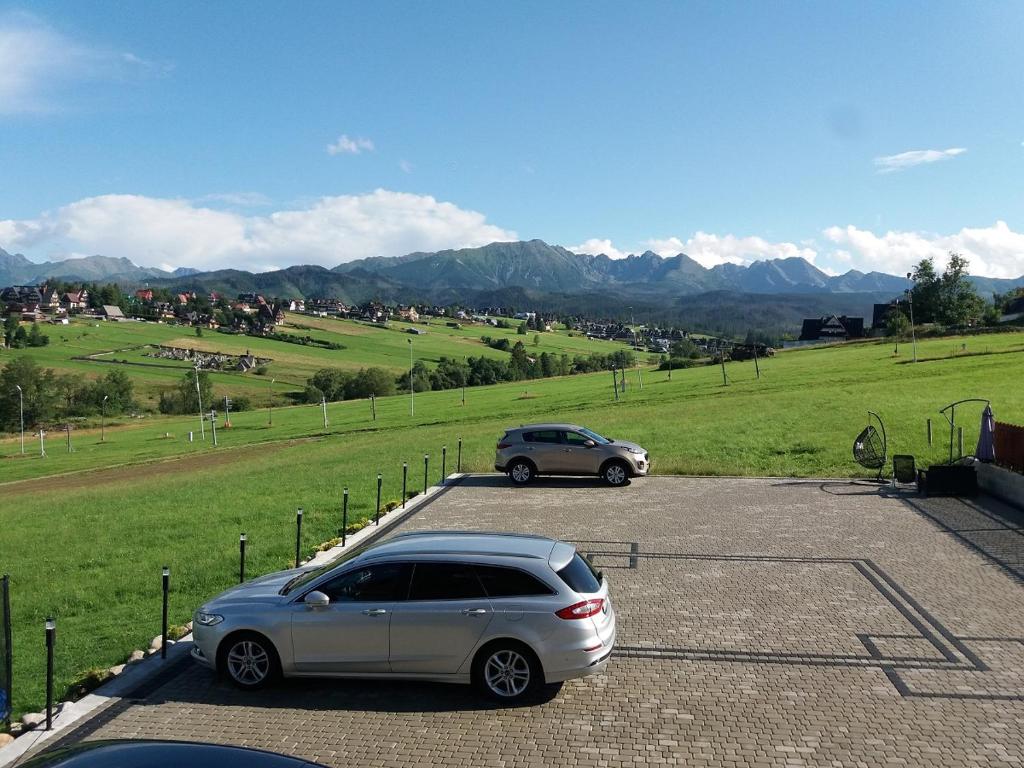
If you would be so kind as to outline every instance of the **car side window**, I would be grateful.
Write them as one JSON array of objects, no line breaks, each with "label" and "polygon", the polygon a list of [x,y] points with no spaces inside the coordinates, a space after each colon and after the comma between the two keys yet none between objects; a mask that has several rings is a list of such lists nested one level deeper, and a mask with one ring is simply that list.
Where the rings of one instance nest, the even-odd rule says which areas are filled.
[{"label": "car side window", "polygon": [[523,438],[525,442],[542,443],[556,444],[561,442],[561,435],[559,431],[553,430],[544,430],[524,433]]},{"label": "car side window", "polygon": [[579,433],[571,431],[564,432],[565,438],[565,442],[569,445],[583,447],[590,438],[587,437]]},{"label": "car side window", "polygon": [[485,598],[485,592],[472,566],[458,563],[415,563],[409,595],[409,600],[459,600]]},{"label": "car side window", "polygon": [[388,563],[357,568],[342,575],[322,586],[319,590],[327,595],[331,602],[379,602],[403,599],[408,580],[409,567],[403,564]]},{"label": "car side window", "polygon": [[556,594],[553,590],[532,575],[518,569],[495,566],[476,565],[475,568],[489,598],[520,597]]}]

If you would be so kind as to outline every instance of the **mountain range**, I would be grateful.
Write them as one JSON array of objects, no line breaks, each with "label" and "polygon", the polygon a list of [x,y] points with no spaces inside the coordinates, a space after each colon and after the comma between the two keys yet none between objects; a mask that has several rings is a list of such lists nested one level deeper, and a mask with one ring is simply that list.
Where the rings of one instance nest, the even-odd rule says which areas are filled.
[{"label": "mountain range", "polygon": [[[777,327],[789,327],[798,322],[797,314],[853,313],[870,315],[871,303],[893,297],[911,285],[907,278],[876,272],[851,271],[832,277],[800,257],[756,261],[749,265],[722,264],[707,269],[684,253],[665,258],[650,251],[620,259],[580,254],[538,239],[435,252],[418,252],[399,257],[373,257],[345,263],[330,269],[317,266],[298,266],[258,274],[240,270],[199,271],[183,267],[172,272],[136,265],[126,258],[92,256],[38,264],[0,249],[0,286],[41,282],[49,278],[95,282],[116,282],[127,288],[149,285],[181,290],[252,292],[290,298],[332,296],[352,304],[370,300],[535,308],[544,311],[607,315],[622,314],[631,306],[652,318],[685,319],[700,308],[706,321],[714,317],[720,331],[731,316],[756,325],[759,317]],[[1024,285],[1024,278],[1003,279],[970,277],[983,297]]]}]

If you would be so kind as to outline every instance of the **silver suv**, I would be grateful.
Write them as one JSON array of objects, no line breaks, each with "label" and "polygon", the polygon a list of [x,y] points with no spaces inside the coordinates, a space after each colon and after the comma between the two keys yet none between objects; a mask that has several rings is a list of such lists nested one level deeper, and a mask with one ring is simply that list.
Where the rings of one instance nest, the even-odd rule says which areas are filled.
[{"label": "silver suv", "polygon": [[456,531],[407,533],[315,568],[294,569],[265,576],[228,590],[202,606],[194,615],[194,659],[219,671],[241,688],[259,688],[278,676],[391,677],[474,684],[485,693],[508,702],[527,696],[541,685],[602,672],[612,651],[617,629],[606,580],[570,544],[537,536]]},{"label": "silver suv", "polygon": [[650,466],[649,455],[645,449],[633,443],[608,439],[584,427],[571,424],[533,424],[507,430],[499,440],[496,448],[495,469],[508,475],[515,484],[526,485],[538,475],[597,475],[613,486],[625,485],[629,478],[646,475]]}]

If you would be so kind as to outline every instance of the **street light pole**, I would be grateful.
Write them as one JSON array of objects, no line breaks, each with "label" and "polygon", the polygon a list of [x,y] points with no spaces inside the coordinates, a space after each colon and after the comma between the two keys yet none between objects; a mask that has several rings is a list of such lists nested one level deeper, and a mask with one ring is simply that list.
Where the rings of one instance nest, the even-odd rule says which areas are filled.
[{"label": "street light pole", "polygon": [[407,339],[409,345],[410,361],[409,375],[410,391],[410,416],[414,416],[414,394],[413,371],[413,354],[412,339]]},{"label": "street light pole", "polygon": [[23,391],[21,385],[15,385],[19,393],[20,417],[20,430],[21,454],[25,455],[24,430],[24,418],[23,395]]},{"label": "street light pole", "polygon": [[198,365],[195,368],[195,380],[197,393],[199,414],[201,430],[201,439],[205,441],[205,426],[204,422],[200,387],[199,380],[199,370]]},{"label": "street light pole", "polygon": [[108,399],[109,395],[104,395],[101,402],[101,442],[105,442],[105,405]]},{"label": "street light pole", "polygon": [[268,385],[269,398],[268,403],[268,426],[272,426],[272,416],[273,396],[273,392],[272,387],[276,380],[277,379],[272,378]]},{"label": "street light pole", "polygon": [[[916,332],[914,324],[913,311],[913,296],[911,288],[906,290],[910,306],[910,318],[912,334],[913,356],[913,361],[917,363],[916,336]],[[908,273],[908,279],[912,278],[912,273]]]}]

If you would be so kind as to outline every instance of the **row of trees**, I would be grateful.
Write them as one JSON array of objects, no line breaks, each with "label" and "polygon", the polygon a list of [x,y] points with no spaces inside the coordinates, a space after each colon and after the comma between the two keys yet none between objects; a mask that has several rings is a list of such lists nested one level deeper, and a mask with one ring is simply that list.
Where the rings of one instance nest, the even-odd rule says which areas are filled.
[{"label": "row of trees", "polygon": [[[915,285],[911,290],[915,323],[936,323],[947,326],[964,326],[980,324],[995,324],[999,317],[999,310],[993,305],[988,304],[977,292],[968,279],[968,260],[958,253],[950,253],[949,261],[941,275],[936,270],[933,258],[927,258],[918,263],[911,275]],[[893,319],[895,326],[905,325],[905,321]]]},{"label": "row of trees", "polygon": [[[29,357],[17,357],[8,362],[0,373],[0,430],[13,431],[20,429],[21,399],[24,403],[24,421],[26,428],[58,422],[74,417],[94,416],[102,412],[111,415],[129,412],[137,408],[133,398],[133,384],[128,375],[120,370],[109,370],[101,379],[91,380],[75,375],[58,375],[51,369],[43,369]],[[22,390],[19,398],[18,386]]]},{"label": "row of trees", "polygon": [[331,401],[391,395],[399,391],[408,391],[411,377],[415,392],[455,389],[465,386],[482,386],[504,382],[560,376],[635,366],[636,358],[632,350],[620,350],[606,355],[598,353],[570,358],[567,354],[556,355],[544,352],[535,358],[528,356],[522,342],[517,342],[512,348],[508,361],[486,357],[469,357],[462,360],[442,356],[436,367],[430,370],[423,361],[415,361],[411,371],[396,376],[381,368],[371,367],[354,372],[331,368],[322,369],[309,379],[304,396],[307,403],[319,403],[323,397]]},{"label": "row of trees", "polygon": [[[161,393],[158,407],[160,412],[166,414],[199,414],[201,403],[204,414],[220,408],[223,400],[215,395],[211,378],[209,372],[202,370],[197,372],[193,369],[187,371],[174,388]],[[231,399],[231,412],[238,412],[250,410],[252,406],[249,397],[237,396]]]},{"label": "row of trees", "polygon": [[20,324],[16,315],[12,314],[5,319],[4,326],[4,337],[6,346],[17,349],[29,347],[41,347],[49,344],[49,336],[43,333],[37,323],[32,323],[30,328],[27,332],[24,326]]}]

